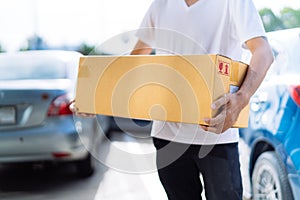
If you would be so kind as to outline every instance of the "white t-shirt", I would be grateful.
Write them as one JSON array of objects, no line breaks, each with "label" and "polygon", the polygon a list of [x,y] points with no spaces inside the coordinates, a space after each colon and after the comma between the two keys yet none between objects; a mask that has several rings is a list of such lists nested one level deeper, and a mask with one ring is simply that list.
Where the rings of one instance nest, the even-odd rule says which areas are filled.
[{"label": "white t-shirt", "polygon": [[[143,20],[140,28],[137,33],[138,38],[149,45],[156,50],[156,54],[221,54],[229,57],[235,60],[241,60],[242,47],[246,41],[254,37],[265,36],[265,32],[261,20],[252,0],[199,0],[191,6],[187,6],[185,0],[154,0]],[[158,138],[184,143],[193,144],[216,144],[237,142],[239,138],[238,129],[230,129],[221,134],[206,132],[198,125],[158,121],[154,120],[151,135]]]}]

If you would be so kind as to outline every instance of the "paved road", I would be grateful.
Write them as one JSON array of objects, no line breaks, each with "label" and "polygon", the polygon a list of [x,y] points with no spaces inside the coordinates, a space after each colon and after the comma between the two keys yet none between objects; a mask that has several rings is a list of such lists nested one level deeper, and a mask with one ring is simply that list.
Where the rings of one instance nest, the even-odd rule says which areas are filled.
[{"label": "paved road", "polygon": [[167,198],[159,181],[155,168],[155,151],[148,133],[133,135],[127,134],[120,132],[112,132],[110,138],[105,138],[100,141],[96,157],[101,161],[96,162],[96,172],[92,177],[83,179],[76,176],[75,169],[72,165],[62,166],[44,166],[40,165],[30,166],[23,165],[5,166],[0,166],[0,200],[166,200]]},{"label": "paved road", "polygon": [[[156,172],[149,173],[142,173],[143,167],[140,167],[141,171],[137,174],[133,174],[134,171],[127,171],[128,166],[132,166],[139,165],[133,161],[127,160],[127,165],[123,163],[127,156],[123,157],[123,161],[118,163],[122,158],[118,158],[118,152],[115,153],[116,149],[125,152],[129,152],[128,156],[134,152],[141,152],[143,149],[154,150],[150,139],[143,138],[142,144],[133,137],[120,132],[114,132],[110,140],[102,140],[99,146],[99,154],[101,154],[101,162],[96,162],[96,172],[92,177],[83,179],[76,177],[75,170],[72,165],[64,166],[44,166],[40,165],[32,166],[19,165],[9,166],[0,166],[0,199],[3,200],[90,200],[114,200],[118,199],[127,200],[162,200],[167,199],[159,182]],[[112,165],[109,167],[106,165]]]}]

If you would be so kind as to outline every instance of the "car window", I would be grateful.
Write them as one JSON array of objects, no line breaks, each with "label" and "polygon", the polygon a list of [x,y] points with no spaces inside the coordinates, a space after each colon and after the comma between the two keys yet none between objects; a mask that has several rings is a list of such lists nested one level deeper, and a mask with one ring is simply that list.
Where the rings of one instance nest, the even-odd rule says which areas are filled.
[{"label": "car window", "polygon": [[63,79],[67,76],[65,63],[59,60],[45,58],[33,58],[27,57],[25,60],[25,57],[20,58],[6,57],[8,58],[0,57],[0,80],[12,80],[35,79]]}]

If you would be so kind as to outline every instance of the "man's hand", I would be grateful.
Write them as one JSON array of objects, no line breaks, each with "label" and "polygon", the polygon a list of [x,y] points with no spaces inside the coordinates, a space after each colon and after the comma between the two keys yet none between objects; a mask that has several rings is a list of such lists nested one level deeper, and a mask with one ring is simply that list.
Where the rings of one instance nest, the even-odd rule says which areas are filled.
[{"label": "man's hand", "polygon": [[209,125],[205,126],[200,126],[206,131],[213,132],[219,134],[223,133],[225,131],[233,126],[233,125],[236,121],[239,115],[239,114],[244,107],[245,105],[240,97],[235,93],[233,94],[226,94],[222,97],[215,101],[211,106],[212,110],[219,111],[219,113],[216,117],[212,118],[205,118],[204,121]]},{"label": "man's hand", "polygon": [[75,100],[72,100],[70,105],[69,107],[70,109],[76,116],[81,117],[94,117],[97,115],[93,114],[85,113],[79,112],[79,111],[75,104]]},{"label": "man's hand", "polygon": [[214,110],[219,110],[220,112],[216,117],[208,119],[203,119],[209,126],[201,126],[204,130],[214,132],[219,134],[222,133],[228,129],[231,128],[237,119],[239,114],[243,108],[247,105],[251,97],[256,91],[262,82],[269,68],[273,61],[273,55],[272,50],[267,41],[265,37],[255,37],[245,42],[247,47],[251,51],[252,55],[245,79],[244,79],[243,83],[237,93],[231,94],[227,94],[213,103],[211,108]]}]

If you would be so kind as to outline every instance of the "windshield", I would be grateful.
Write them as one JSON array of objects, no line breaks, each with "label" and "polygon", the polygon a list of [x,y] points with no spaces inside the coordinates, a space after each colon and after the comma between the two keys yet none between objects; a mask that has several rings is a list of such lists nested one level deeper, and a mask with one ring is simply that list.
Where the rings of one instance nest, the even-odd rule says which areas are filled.
[{"label": "windshield", "polygon": [[6,56],[2,55],[0,58],[0,80],[13,80],[36,79],[62,79],[66,78],[66,68],[65,63],[61,61],[56,59],[27,56]]}]

